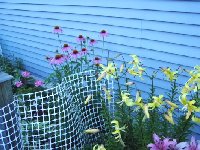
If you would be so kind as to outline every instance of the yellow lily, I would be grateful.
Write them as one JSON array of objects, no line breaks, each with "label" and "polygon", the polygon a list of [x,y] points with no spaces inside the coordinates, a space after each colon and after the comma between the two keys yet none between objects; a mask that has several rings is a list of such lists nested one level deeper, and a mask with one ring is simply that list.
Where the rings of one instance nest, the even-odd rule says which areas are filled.
[{"label": "yellow lily", "polygon": [[88,104],[92,97],[91,93],[90,96],[89,94],[85,101],[85,104]]},{"label": "yellow lily", "polygon": [[121,94],[122,102],[123,102],[128,106],[133,106],[134,105],[133,101],[130,97],[130,94],[128,93],[126,93],[122,91]]},{"label": "yellow lily", "polygon": [[125,145],[121,137],[121,131],[125,131],[125,128],[127,127],[124,126],[120,128],[119,126],[119,122],[117,120],[113,120],[112,122],[111,120],[111,124],[114,124],[115,131],[111,133],[114,135],[115,135],[115,139],[123,145],[124,148],[125,146]]},{"label": "yellow lily", "polygon": [[88,129],[84,131],[84,133],[93,134],[100,132],[100,130],[98,129]]},{"label": "yellow lily", "polygon": [[164,115],[165,119],[166,119],[172,124],[174,124],[173,115],[174,108],[175,109],[179,107],[174,103],[170,101],[166,100],[168,101],[166,101],[170,106],[172,108],[168,109],[167,114]]},{"label": "yellow lily", "polygon": [[159,107],[163,104],[164,104],[163,100],[161,99],[163,99],[163,95],[159,95],[158,97],[154,96],[153,97],[153,102],[152,103],[148,103],[148,106],[152,108],[150,109],[156,109],[154,108]]},{"label": "yellow lily", "polygon": [[93,149],[94,150],[106,150],[103,144],[99,145],[98,144],[94,146]]},{"label": "yellow lily", "polygon": [[123,63],[120,67],[120,72],[122,72],[124,68],[124,64]]},{"label": "yellow lily", "polygon": [[193,122],[200,123],[200,118],[193,116],[192,119]]},{"label": "yellow lily", "polygon": [[103,72],[102,70],[101,74],[97,80],[98,81],[99,81],[104,77],[106,76],[107,79],[112,78],[114,77],[115,79],[115,75],[114,75],[116,71],[115,65],[113,63],[109,63],[107,67],[105,67],[105,66],[101,64],[99,66],[102,68]]},{"label": "yellow lily", "polygon": [[169,68],[163,68],[161,69],[162,71],[165,75],[171,82],[176,79],[177,79],[177,75],[178,71],[174,71],[174,72],[170,70],[172,69]]},{"label": "yellow lily", "polygon": [[172,112],[170,111],[168,111],[167,114],[164,114],[165,119],[166,119],[172,124],[174,124],[174,121],[172,116]]},{"label": "yellow lily", "polygon": [[111,91],[109,89],[108,91],[105,87],[101,88],[103,89],[106,95],[107,100],[110,101],[112,98],[111,93],[110,95]]}]

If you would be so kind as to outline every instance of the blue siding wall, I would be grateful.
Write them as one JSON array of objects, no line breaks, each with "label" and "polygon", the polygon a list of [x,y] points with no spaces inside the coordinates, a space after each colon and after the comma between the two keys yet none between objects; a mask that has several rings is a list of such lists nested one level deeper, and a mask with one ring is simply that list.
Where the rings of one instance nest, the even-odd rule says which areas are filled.
[{"label": "blue siding wall", "polygon": [[[94,38],[98,38],[98,32],[105,28],[110,34],[105,43],[107,49],[111,50],[112,57],[118,53],[131,54],[136,54],[141,58],[144,65],[150,72],[162,66],[164,67],[168,66],[174,68],[181,66],[188,69],[192,69],[195,65],[200,64],[200,2],[190,1],[140,1],[128,0],[124,1],[120,0],[115,1],[111,0],[103,0],[99,1],[91,0],[61,0],[57,1],[43,0],[0,0],[0,44],[2,45],[3,53],[8,56],[12,54],[23,59],[27,69],[36,75],[41,77],[45,77],[52,72],[51,66],[46,62],[45,57],[48,55],[52,56],[57,48],[58,42],[55,35],[51,33],[53,28],[56,25],[63,27],[64,33],[61,37],[62,40],[70,44],[74,44],[76,36],[80,34],[89,36]],[[159,88],[158,93],[164,93],[168,88],[168,83],[164,81],[162,75],[157,75],[156,84]],[[147,79],[143,81],[138,81],[138,86],[142,87],[143,92],[148,92],[150,83]],[[102,56],[107,55],[100,50],[102,44],[99,40],[96,53]],[[187,76],[182,75],[179,82],[182,83],[187,80]]]}]

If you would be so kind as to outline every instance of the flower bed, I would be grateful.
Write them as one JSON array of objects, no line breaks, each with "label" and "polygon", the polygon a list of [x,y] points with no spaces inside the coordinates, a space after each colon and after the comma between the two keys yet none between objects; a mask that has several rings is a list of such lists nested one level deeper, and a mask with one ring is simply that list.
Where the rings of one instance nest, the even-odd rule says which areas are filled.
[{"label": "flower bed", "polygon": [[[54,56],[48,56],[46,59],[51,65],[54,71],[45,82],[55,85],[59,83],[63,85],[63,79],[72,75],[91,70],[93,74],[93,79],[95,83],[87,80],[87,74],[75,78],[78,80],[71,79],[72,81],[68,80],[68,86],[64,85],[51,96],[48,91],[38,98],[36,94],[28,94],[24,97],[19,99],[21,109],[28,108],[28,116],[32,120],[27,120],[25,111],[21,110],[22,114],[22,126],[26,123],[26,130],[37,131],[35,140],[32,136],[36,134],[27,132],[28,138],[24,139],[25,143],[32,141],[37,141],[36,147],[40,143],[38,148],[45,148],[40,145],[48,141],[51,148],[60,148],[63,146],[69,145],[70,141],[65,140],[73,137],[73,141],[85,139],[90,139],[91,143],[87,142],[82,143],[79,141],[73,143],[73,148],[81,148],[88,149],[85,147],[101,150],[107,149],[110,150],[134,149],[139,150],[147,149],[156,150],[172,150],[177,149],[200,150],[200,145],[193,136],[190,142],[186,142],[192,133],[190,130],[196,123],[200,124],[200,119],[198,115],[200,111],[200,100],[199,96],[200,88],[200,66],[195,66],[193,70],[187,70],[181,67],[174,70],[168,67],[162,67],[150,74],[148,72],[137,55],[130,55],[129,62],[121,54],[110,58],[110,52],[105,50],[105,39],[109,35],[107,31],[103,29],[99,34],[102,40],[96,40],[92,38],[81,35],[76,37],[77,45],[74,46],[67,43],[63,43],[60,39],[64,31],[59,26],[55,26],[53,33],[57,36],[59,44]],[[71,132],[65,130],[70,124],[63,124],[58,120],[59,116],[50,116],[56,112],[70,114],[65,107],[59,108],[64,105],[70,105],[71,101],[76,102],[77,97],[82,109],[80,113],[74,116],[85,116],[92,115],[87,123],[86,128],[76,128],[77,123],[73,122],[70,130],[74,131],[68,138],[62,135]],[[156,94],[157,87],[155,85],[155,80],[161,73],[169,84],[167,93]],[[21,73],[20,81],[16,82],[17,92],[27,90],[26,86],[29,82],[30,73],[25,71]],[[145,76],[145,82],[151,83],[148,97],[143,97],[142,88],[137,86],[137,80],[143,81]],[[107,61],[103,61],[102,56],[95,56],[95,44],[102,43],[104,52],[107,51]],[[188,79],[184,85],[180,85],[177,81],[180,76],[185,73],[188,74]],[[96,107],[91,108],[91,104],[100,104],[98,114],[93,111]],[[62,90],[67,88],[67,92],[72,96],[64,100],[60,96],[67,96]],[[31,83],[37,88],[42,85],[42,81],[36,81]],[[54,139],[54,141],[48,140],[45,133],[51,133],[48,137],[59,137],[58,140]],[[93,118],[98,118],[100,115],[101,121],[93,120]],[[116,62],[116,59],[121,60],[120,64]],[[97,122],[99,122],[98,126],[92,126]],[[113,80],[113,85],[108,83]],[[50,123],[57,119],[58,122]],[[47,116],[48,120],[44,120],[45,116]],[[51,110],[55,107],[60,109]],[[43,134],[39,139],[36,137]],[[88,109],[91,109],[87,115]],[[37,116],[34,121],[34,115]],[[87,94],[83,95],[86,90]],[[39,124],[34,127],[35,123]],[[99,86],[103,82],[103,86]],[[34,142],[30,146],[34,146]],[[123,79],[123,84],[120,80]],[[74,114],[78,113],[75,110]],[[54,147],[51,147],[53,142]],[[114,99],[115,107],[113,104]],[[40,132],[41,129],[45,130]]]}]

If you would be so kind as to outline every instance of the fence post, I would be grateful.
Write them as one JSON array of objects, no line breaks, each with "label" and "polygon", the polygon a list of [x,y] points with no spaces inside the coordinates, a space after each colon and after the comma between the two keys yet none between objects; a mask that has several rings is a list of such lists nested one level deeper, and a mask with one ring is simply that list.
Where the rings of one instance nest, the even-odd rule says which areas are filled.
[{"label": "fence post", "polygon": [[[7,138],[5,137],[8,137],[10,133],[7,128],[9,128],[13,125],[8,121],[5,125],[5,121],[9,120],[9,113],[7,116],[7,114],[9,110],[2,108],[4,107],[11,103],[13,100],[12,83],[12,81],[11,81],[13,77],[3,72],[0,72],[0,133],[0,149],[10,149],[9,143],[10,145],[10,140]],[[10,131],[12,132],[13,130],[11,129]],[[12,137],[14,136],[9,136]]]},{"label": "fence post", "polygon": [[11,81],[13,77],[3,72],[0,72],[0,108],[1,108],[12,102],[13,100],[12,86]]}]

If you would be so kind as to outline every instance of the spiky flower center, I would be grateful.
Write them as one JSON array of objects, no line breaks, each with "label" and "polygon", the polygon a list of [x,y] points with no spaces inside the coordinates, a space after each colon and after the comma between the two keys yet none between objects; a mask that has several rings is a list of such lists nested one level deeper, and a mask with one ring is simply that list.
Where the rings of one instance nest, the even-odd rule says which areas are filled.
[{"label": "spiky flower center", "polygon": [[106,30],[102,30],[101,33],[106,33]]},{"label": "spiky flower center", "polygon": [[99,57],[95,57],[95,60],[100,60],[100,58]]},{"label": "spiky flower center", "polygon": [[78,38],[83,39],[83,36],[81,35],[79,35]]},{"label": "spiky flower center", "polygon": [[69,45],[68,44],[64,44],[63,48],[64,47],[69,47]]},{"label": "spiky flower center", "polygon": [[58,60],[62,58],[64,56],[61,54],[57,54],[55,57],[56,60]]},{"label": "spiky flower center", "polygon": [[88,50],[86,48],[82,48],[83,53],[84,52]]},{"label": "spiky flower center", "polygon": [[60,29],[60,27],[59,26],[55,26],[54,29]]},{"label": "spiky flower center", "polygon": [[79,53],[78,50],[73,50],[73,54],[75,54],[75,55]]}]

